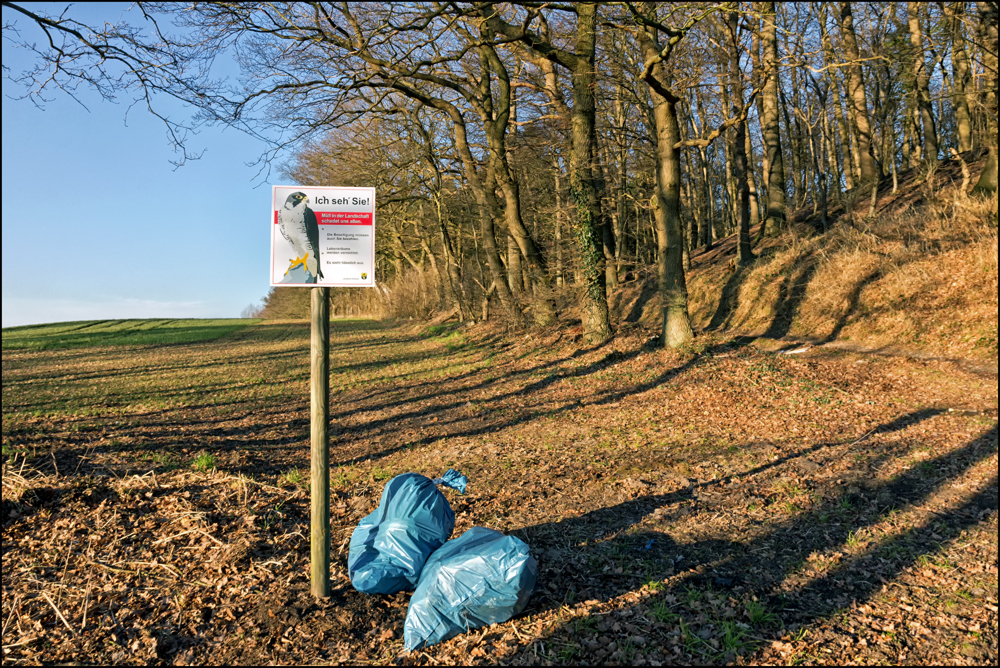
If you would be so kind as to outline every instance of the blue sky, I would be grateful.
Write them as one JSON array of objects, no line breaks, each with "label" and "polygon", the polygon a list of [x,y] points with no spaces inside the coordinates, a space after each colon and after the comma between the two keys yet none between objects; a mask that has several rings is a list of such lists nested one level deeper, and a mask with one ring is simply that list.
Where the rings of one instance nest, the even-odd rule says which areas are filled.
[{"label": "blue sky", "polygon": [[[272,168],[269,178],[250,163],[267,148],[260,142],[232,129],[205,128],[190,144],[205,155],[177,169],[169,162],[178,158],[169,145],[163,123],[138,106],[127,114],[127,100],[115,105],[82,88],[79,96],[90,112],[64,93],[55,92],[42,111],[27,100],[11,100],[23,90],[4,78],[2,109],[2,326],[89,319],[134,318],[237,317],[244,307],[259,300],[268,291],[270,183],[283,181]],[[88,24],[117,20],[129,4],[82,4],[71,7],[70,16]],[[34,55],[3,40],[2,62],[16,75],[32,63]],[[2,21],[16,20],[23,37],[31,42],[42,35],[30,23],[4,8]],[[188,113],[180,104],[163,101],[160,107],[179,119]],[[49,12],[58,13],[63,5],[49,6]]]}]

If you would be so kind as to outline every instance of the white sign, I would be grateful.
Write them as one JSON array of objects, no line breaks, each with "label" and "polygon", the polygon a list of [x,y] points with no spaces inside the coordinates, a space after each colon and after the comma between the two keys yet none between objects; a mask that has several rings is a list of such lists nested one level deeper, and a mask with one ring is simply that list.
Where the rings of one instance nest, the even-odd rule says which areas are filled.
[{"label": "white sign", "polygon": [[375,188],[274,186],[272,191],[271,236],[271,286],[323,286],[374,287],[375,251]]}]

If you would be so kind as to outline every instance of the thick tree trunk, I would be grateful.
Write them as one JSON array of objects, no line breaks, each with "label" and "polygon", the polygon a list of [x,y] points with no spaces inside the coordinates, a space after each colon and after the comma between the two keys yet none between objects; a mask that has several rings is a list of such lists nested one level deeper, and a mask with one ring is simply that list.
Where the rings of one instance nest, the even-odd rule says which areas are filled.
[{"label": "thick tree trunk", "polygon": [[848,63],[848,93],[847,97],[850,107],[853,125],[857,135],[861,185],[870,184],[878,179],[878,172],[872,150],[872,134],[866,100],[864,80],[861,59],[853,24],[853,17],[850,2],[843,2],[839,16],[842,48]]},{"label": "thick tree trunk", "polygon": [[786,215],[786,185],[779,119],[778,70],[778,47],[775,22],[776,14],[776,4],[772,2],[757,3],[763,20],[761,35],[765,84],[763,91],[764,117],[762,121],[769,173],[767,177],[767,212],[765,222],[765,234],[772,236],[777,234],[785,227]]},{"label": "thick tree trunk", "polygon": [[596,49],[596,7],[591,4],[579,4],[578,9],[576,52],[577,67],[573,74],[572,144],[570,162],[571,169],[570,180],[571,196],[576,210],[575,233],[583,282],[583,319],[585,340],[592,345],[606,341],[612,335],[607,299],[605,264],[603,249],[602,210],[595,181],[594,164],[597,156],[596,135],[596,105],[595,101],[596,81],[595,53]]},{"label": "thick tree trunk", "polygon": [[656,108],[657,160],[657,179],[655,215],[657,230],[659,289],[663,311],[662,343],[665,347],[675,348],[685,344],[693,339],[687,303],[688,299],[682,254],[683,246],[683,233],[679,207],[680,199],[680,154],[675,145],[680,139],[675,103],[664,99]]},{"label": "thick tree trunk", "polygon": [[941,4],[948,21],[952,39],[952,66],[954,86],[953,103],[959,148],[961,152],[971,151],[973,147],[969,92],[970,88],[970,70],[964,35],[963,20],[965,9],[965,2],[946,2]]},{"label": "thick tree trunk", "polygon": [[[736,188],[738,192],[739,229],[738,260],[743,265],[749,264],[753,258],[750,235],[750,191],[748,175],[749,170],[747,144],[747,120],[736,124],[736,134],[734,143]],[[739,116],[744,103],[743,82],[739,64],[740,54],[738,35],[738,16],[736,12],[729,12],[728,24],[731,41],[730,48],[730,93],[732,100],[732,116]]]},{"label": "thick tree trunk", "polygon": [[[659,295],[662,307],[662,344],[669,348],[677,348],[691,341],[693,337],[687,303],[688,299],[683,262],[683,232],[679,209],[680,199],[681,162],[679,148],[680,134],[676,105],[679,99],[669,99],[662,96],[650,85],[654,108],[655,130],[656,177],[653,213],[655,218],[658,256]],[[644,61],[649,62],[657,59],[659,50],[650,28],[638,31]],[[666,78],[662,63],[657,61],[650,71],[650,76],[662,85]]]},{"label": "thick tree trunk", "polygon": [[997,116],[998,112],[997,95],[997,86],[998,12],[996,2],[980,1],[976,3],[980,21],[980,40],[984,47],[983,59],[986,73],[986,87],[982,94],[985,111],[987,130],[988,154],[985,166],[980,178],[972,192],[978,195],[989,195],[996,192],[998,187],[998,155]]},{"label": "thick tree trunk", "polygon": [[916,92],[917,104],[920,111],[924,140],[923,149],[926,166],[929,172],[936,170],[938,161],[938,141],[929,86],[929,74],[926,66],[919,12],[922,4],[912,1],[907,3],[908,9],[908,21],[911,45],[913,46],[913,75]]}]

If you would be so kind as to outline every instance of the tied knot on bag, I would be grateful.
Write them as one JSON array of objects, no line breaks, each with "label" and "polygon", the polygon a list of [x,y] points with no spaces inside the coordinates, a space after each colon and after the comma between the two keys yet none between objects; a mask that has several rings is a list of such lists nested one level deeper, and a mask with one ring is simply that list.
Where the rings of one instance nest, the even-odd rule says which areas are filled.
[{"label": "tied knot on bag", "polygon": [[457,490],[460,494],[464,494],[468,483],[467,477],[458,472],[453,469],[448,469],[442,477],[432,480],[433,484],[438,486],[443,485],[451,488]]}]

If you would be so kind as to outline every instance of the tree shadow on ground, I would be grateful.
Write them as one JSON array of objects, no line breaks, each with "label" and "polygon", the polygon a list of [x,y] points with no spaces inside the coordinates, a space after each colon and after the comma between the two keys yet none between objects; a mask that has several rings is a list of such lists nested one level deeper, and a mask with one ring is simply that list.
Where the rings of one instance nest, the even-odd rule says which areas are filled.
[{"label": "tree shadow on ground", "polygon": [[[935,552],[997,505],[997,480],[995,476],[961,505],[945,512],[926,513],[930,519],[899,534],[873,538],[868,548],[852,553],[848,545],[891,511],[918,507],[968,470],[997,451],[997,425],[964,445],[882,483],[833,493],[813,508],[767,526],[751,539],[707,539],[686,543],[674,540],[672,524],[691,511],[711,503],[713,489],[731,498],[753,477],[781,463],[776,462],[732,476],[664,494],[642,497],[573,518],[526,527],[514,532],[528,542],[540,563],[538,586],[525,614],[534,614],[589,599],[608,601],[675,574],[665,595],[691,587],[727,589],[758,597],[767,610],[776,611],[785,624],[805,625],[867,600],[921,556]],[[835,551],[849,553],[836,567],[817,577],[804,576],[802,569],[810,555]],[[902,429],[936,413],[932,409],[913,413],[873,430],[875,434]],[[848,445],[842,456],[867,450],[861,439]],[[572,634],[579,626],[564,624],[547,635]],[[796,458],[809,451],[839,444],[821,444],[785,457]],[[938,479],[929,479],[925,471],[948,471]],[[646,599],[635,606],[644,609],[656,602]],[[521,654],[537,652],[537,647],[521,648]]]},{"label": "tree shadow on ground", "polygon": [[728,280],[723,288],[718,306],[706,329],[711,330],[719,330],[728,324],[732,314],[738,310],[740,289],[750,273],[750,268],[739,264]]},{"label": "tree shadow on ground", "polygon": [[649,301],[657,294],[658,288],[657,281],[648,279],[643,284],[640,293],[631,306],[628,314],[623,318],[624,322],[635,323],[639,321]]},{"label": "tree shadow on ground", "polygon": [[870,272],[853,287],[848,297],[848,305],[844,312],[840,315],[834,327],[828,335],[822,339],[821,343],[827,343],[836,339],[848,322],[849,318],[856,312],[860,301],[860,297],[865,287],[877,281],[883,277],[884,269],[880,267]]},{"label": "tree shadow on ground", "polygon": [[819,263],[816,257],[816,251],[810,251],[799,258],[785,275],[780,286],[774,317],[768,329],[763,336],[769,338],[779,339],[788,334],[798,309],[805,297],[808,285],[818,268]]}]

